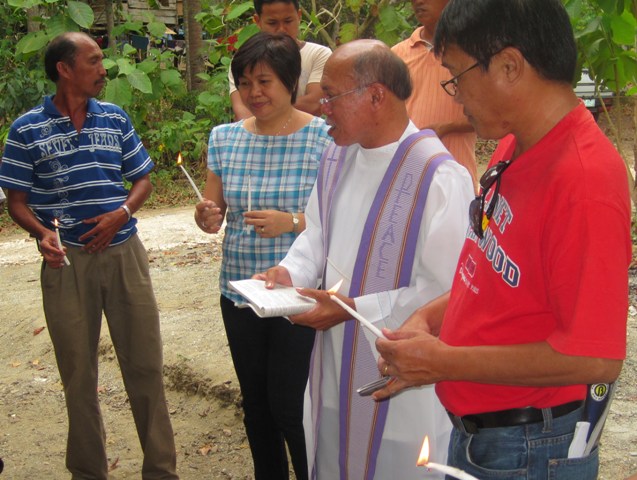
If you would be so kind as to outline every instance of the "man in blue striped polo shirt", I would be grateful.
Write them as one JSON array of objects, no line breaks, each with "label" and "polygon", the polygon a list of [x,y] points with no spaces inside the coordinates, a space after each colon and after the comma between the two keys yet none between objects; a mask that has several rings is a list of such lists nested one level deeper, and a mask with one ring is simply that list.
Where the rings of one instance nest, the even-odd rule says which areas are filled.
[{"label": "man in blue striped polo shirt", "polygon": [[[41,278],[44,310],[65,394],[69,423],[66,464],[74,479],[108,479],[104,429],[97,394],[97,348],[104,311],[118,359],[144,455],[142,479],[177,479],[174,439],[165,399],[162,372],[163,363],[158,311],[150,279],[146,252],[137,235],[136,221],[132,216],[148,198],[152,188],[149,177],[153,164],[125,112],[117,106],[94,100],[105,84],[102,50],[87,34],[69,31],[52,40],[45,54],[46,75],[56,84],[56,94],[17,119],[11,127],[0,166],[0,186],[8,188],[8,209],[15,222],[37,239],[43,259]],[[124,179],[132,183],[130,191],[124,187]]]}]

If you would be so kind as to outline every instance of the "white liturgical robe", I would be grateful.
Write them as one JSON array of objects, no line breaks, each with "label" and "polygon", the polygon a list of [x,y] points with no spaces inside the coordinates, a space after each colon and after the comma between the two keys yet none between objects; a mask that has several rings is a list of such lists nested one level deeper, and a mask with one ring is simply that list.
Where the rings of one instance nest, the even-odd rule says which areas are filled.
[{"label": "white liturgical robe", "polygon": [[[468,206],[473,197],[473,185],[470,175],[464,167],[453,161],[443,161],[434,174],[428,194],[416,246],[416,253],[409,286],[395,290],[355,297],[356,310],[378,327],[396,329],[419,307],[450,289],[458,257],[468,226]],[[344,280],[339,292],[347,295],[365,221],[375,195],[400,142],[396,142],[379,148],[365,149],[355,144],[348,148],[331,211],[327,255],[324,259],[323,237],[316,184],[312,193],[305,213],[306,229],[295,241],[281,265],[287,268],[295,286],[316,288],[325,268],[326,278],[322,288],[328,289],[340,280]],[[424,469],[416,464],[424,436],[429,435],[431,448],[430,461],[445,463],[451,423],[435,394],[433,386],[405,390],[391,399],[376,466],[375,479],[423,479]],[[321,401],[319,414],[318,438],[312,438],[312,425],[305,423],[310,469],[315,465],[318,480],[339,479],[339,391],[344,327],[343,323],[322,332],[322,351],[312,368],[321,370]],[[377,360],[374,335],[365,328],[365,335],[376,357],[368,359],[375,364]],[[418,130],[411,122],[400,141]],[[306,395],[306,411],[313,399]]]}]

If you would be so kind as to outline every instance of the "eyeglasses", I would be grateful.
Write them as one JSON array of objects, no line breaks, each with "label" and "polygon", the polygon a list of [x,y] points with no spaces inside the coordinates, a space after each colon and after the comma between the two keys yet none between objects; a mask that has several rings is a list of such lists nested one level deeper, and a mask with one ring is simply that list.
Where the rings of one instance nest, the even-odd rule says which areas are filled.
[{"label": "eyeglasses", "polygon": [[448,95],[453,96],[457,95],[458,82],[459,78],[466,73],[480,65],[477,61],[476,63],[449,80],[440,82],[441,87],[443,88]]},{"label": "eyeglasses", "polygon": [[[486,170],[480,179],[481,192],[470,204],[469,211],[471,227],[474,233],[481,239],[482,239],[495,210],[498,196],[501,176],[506,169],[511,163],[510,159],[509,161],[500,161],[495,165]],[[486,196],[495,182],[496,185],[494,193],[485,211]]]},{"label": "eyeglasses", "polygon": [[368,87],[370,85],[363,85],[365,86],[360,86],[337,95],[324,97],[319,99],[319,104],[322,106],[326,106],[330,104],[332,102],[342,97],[350,94],[364,89]]}]

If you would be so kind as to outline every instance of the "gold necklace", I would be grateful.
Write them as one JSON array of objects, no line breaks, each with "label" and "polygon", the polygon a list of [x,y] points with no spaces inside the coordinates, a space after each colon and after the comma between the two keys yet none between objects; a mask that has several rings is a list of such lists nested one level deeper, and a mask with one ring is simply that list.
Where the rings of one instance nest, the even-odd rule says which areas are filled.
[{"label": "gold necklace", "polygon": [[[284,124],[273,136],[279,136],[287,127],[293,115],[293,111]],[[253,125],[255,130],[256,135],[262,135],[259,131],[257,124],[257,120],[255,116]]]}]

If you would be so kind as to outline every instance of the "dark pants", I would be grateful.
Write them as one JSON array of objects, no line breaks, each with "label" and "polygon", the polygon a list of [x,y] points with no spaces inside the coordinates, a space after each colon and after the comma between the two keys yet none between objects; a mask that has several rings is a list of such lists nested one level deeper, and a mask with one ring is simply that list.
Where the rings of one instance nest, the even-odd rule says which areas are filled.
[{"label": "dark pants", "polygon": [[221,309],[231,352],[243,399],[244,422],[253,458],[256,480],[268,480],[289,479],[289,474],[285,442],[287,444],[297,480],[308,479],[308,470],[304,431],[302,422],[304,392],[308,377],[310,357],[314,341],[315,331],[310,328],[294,325],[282,317],[260,318],[249,308],[239,309],[234,306],[234,302],[221,295]]}]

